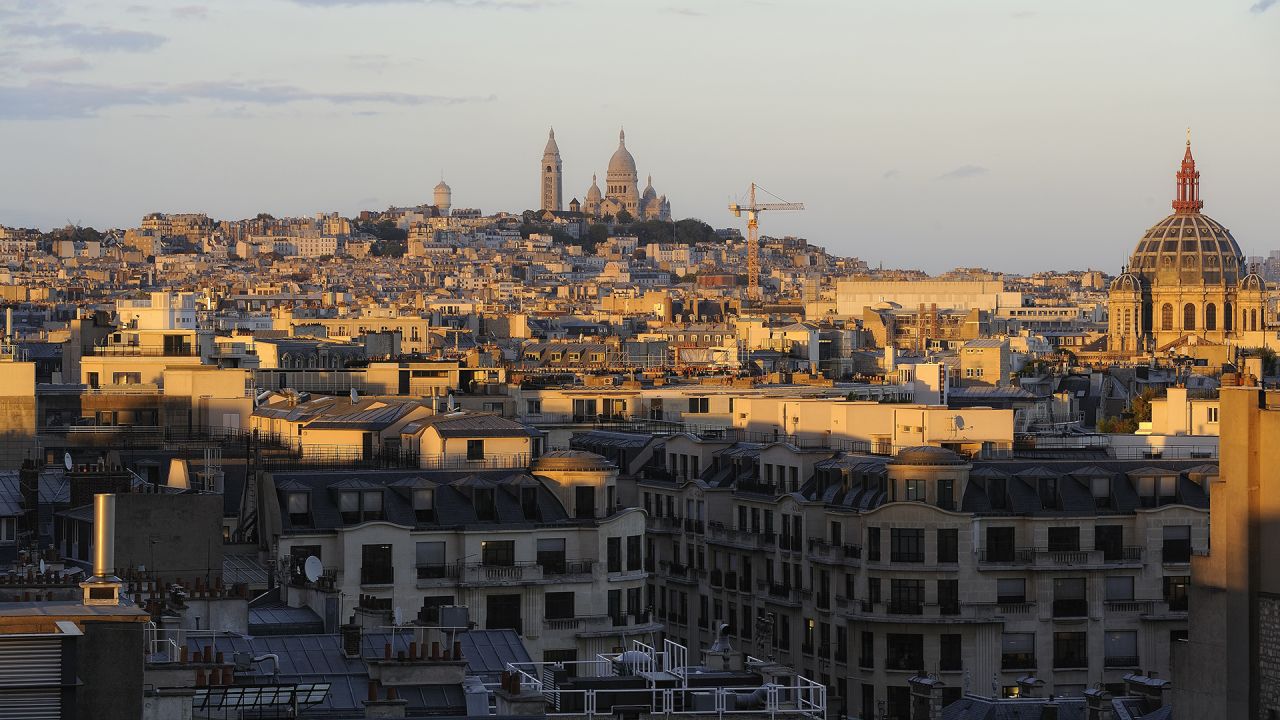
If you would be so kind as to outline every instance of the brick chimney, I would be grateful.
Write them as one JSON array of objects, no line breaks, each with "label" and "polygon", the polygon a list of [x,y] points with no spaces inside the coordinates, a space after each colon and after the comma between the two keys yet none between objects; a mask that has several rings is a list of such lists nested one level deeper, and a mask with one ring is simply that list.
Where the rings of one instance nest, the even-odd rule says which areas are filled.
[{"label": "brick chimney", "polygon": [[1112,694],[1102,688],[1091,688],[1084,691],[1086,706],[1085,720],[1114,720],[1112,701]]},{"label": "brick chimney", "polygon": [[911,720],[941,720],[943,707],[942,690],[945,685],[940,679],[922,674],[910,678],[909,683],[911,698]]}]

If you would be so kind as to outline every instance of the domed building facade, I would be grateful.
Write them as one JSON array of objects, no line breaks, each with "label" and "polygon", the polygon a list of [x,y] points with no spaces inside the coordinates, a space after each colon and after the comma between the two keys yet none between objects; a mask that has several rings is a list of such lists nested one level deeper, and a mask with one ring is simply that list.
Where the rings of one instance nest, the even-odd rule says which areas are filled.
[{"label": "domed building facade", "polygon": [[[604,190],[600,189],[597,176],[593,174],[592,183],[579,207],[581,212],[592,217],[616,216],[624,211],[634,219],[671,220],[671,208],[666,196],[660,194],[653,188],[651,175],[643,192],[639,189],[637,165],[634,158],[625,145],[625,132],[620,130],[618,146],[608,162]],[[561,181],[562,166],[558,148],[552,131],[544,151],[540,172],[540,197],[542,209],[560,211],[562,202]]]},{"label": "domed building facade", "polygon": [[1189,138],[1177,179],[1177,193],[1172,205],[1174,213],[1160,220],[1145,233],[1133,251],[1130,262],[1113,282],[1109,292],[1109,352],[1130,355],[1167,351],[1181,345],[1202,344],[1253,346],[1265,345],[1265,284],[1261,277],[1249,271],[1237,242],[1225,226],[1201,212],[1203,205],[1199,192],[1199,180]]}]

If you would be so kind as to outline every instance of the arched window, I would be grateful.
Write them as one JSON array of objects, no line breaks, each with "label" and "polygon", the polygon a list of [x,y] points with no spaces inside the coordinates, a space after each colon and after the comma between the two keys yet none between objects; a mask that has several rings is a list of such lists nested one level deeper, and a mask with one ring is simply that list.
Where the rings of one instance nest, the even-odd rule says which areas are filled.
[{"label": "arched window", "polygon": [[1184,309],[1183,330],[1190,331],[1195,330],[1196,324],[1196,317],[1195,306],[1191,303],[1186,303]]},{"label": "arched window", "polygon": [[1233,305],[1229,302],[1225,302],[1223,310],[1224,330],[1230,332],[1233,328],[1234,323],[1233,310]]},{"label": "arched window", "polygon": [[1123,332],[1126,336],[1130,333],[1131,327],[1132,312],[1130,308],[1126,308],[1123,313]]},{"label": "arched window", "polygon": [[1250,329],[1254,331],[1258,330],[1258,314],[1256,309],[1252,309],[1250,312],[1251,321],[1250,319]]},{"label": "arched window", "polygon": [[1217,322],[1216,305],[1213,303],[1208,303],[1205,308],[1205,313],[1204,328],[1208,331],[1213,331],[1217,329],[1216,326]]},{"label": "arched window", "polygon": [[1162,330],[1173,330],[1173,317],[1174,313],[1173,306],[1167,303],[1162,306]]}]

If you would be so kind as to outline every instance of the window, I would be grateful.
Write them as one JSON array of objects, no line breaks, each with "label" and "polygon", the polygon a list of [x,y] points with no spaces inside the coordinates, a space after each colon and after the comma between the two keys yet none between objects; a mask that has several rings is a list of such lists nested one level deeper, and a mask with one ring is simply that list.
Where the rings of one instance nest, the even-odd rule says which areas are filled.
[{"label": "window", "polygon": [[954,489],[954,479],[939,479],[937,482],[937,507],[946,510],[955,510]]},{"label": "window", "polygon": [[1053,583],[1054,598],[1053,603],[1053,617],[1086,617],[1088,613],[1088,603],[1086,593],[1086,578],[1054,578]]},{"label": "window", "polygon": [[417,575],[418,579],[439,578],[446,577],[447,571],[445,557],[445,542],[441,541],[416,543],[416,563]]},{"label": "window", "polygon": [[477,519],[483,521],[497,521],[495,497],[493,488],[475,488],[473,496],[473,504],[477,515]]},{"label": "window", "polygon": [[879,562],[881,558],[881,550],[880,527],[867,527],[867,545],[868,561],[873,562]]},{"label": "window", "polygon": [[519,487],[521,509],[522,515],[526,520],[537,521],[541,519],[541,514],[538,502],[538,487]]},{"label": "window", "polygon": [[954,563],[958,562],[958,530],[954,528],[941,528],[937,530],[937,563]]},{"label": "window", "polygon": [[945,615],[958,615],[960,611],[958,581],[958,579],[939,579],[937,582],[937,598],[940,614]]},{"label": "window", "polygon": [[874,632],[862,631],[860,637],[860,649],[859,666],[863,668],[874,668]]},{"label": "window", "polygon": [[692,397],[688,399],[688,413],[703,414],[709,413],[709,397]]},{"label": "window", "polygon": [[309,526],[311,523],[310,512],[310,492],[290,492],[287,496],[287,504],[290,524],[294,526]]},{"label": "window", "polygon": [[418,522],[430,522],[435,520],[434,505],[434,489],[415,489],[413,492],[413,504],[416,518]]},{"label": "window", "polygon": [[486,629],[511,629],[523,635],[523,627],[520,610],[521,606],[521,594],[503,594],[501,595],[489,595],[486,599]]},{"label": "window", "polygon": [[925,502],[926,498],[925,481],[917,479],[907,479],[905,482],[903,499],[907,501],[918,502]]},{"label": "window", "polygon": [[467,439],[467,461],[481,461],[485,459],[484,440],[480,439]]},{"label": "window", "polygon": [[997,603],[1002,604],[1021,604],[1026,602],[1025,579],[1021,578],[1001,578],[997,580]]},{"label": "window", "polygon": [[536,546],[536,562],[543,568],[544,574],[563,574],[566,569],[565,538],[538,538]]},{"label": "window", "polygon": [[590,519],[595,517],[595,486],[588,486],[580,485],[575,487],[575,517],[579,519]]},{"label": "window", "polygon": [[891,593],[889,611],[893,613],[906,614],[923,614],[924,580],[893,578],[890,587]]},{"label": "window", "polygon": [[113,384],[118,385],[134,385],[141,384],[141,372],[115,372],[113,375]]},{"label": "window", "polygon": [[1002,637],[1002,670],[1028,670],[1036,668],[1035,647],[1035,633],[1004,633]]},{"label": "window", "polygon": [[1107,631],[1104,637],[1104,666],[1108,668],[1121,668],[1138,667],[1137,631]]},{"label": "window", "polygon": [[886,633],[886,668],[893,670],[918,670],[923,671],[923,644],[924,636],[920,634]]},{"label": "window", "polygon": [[1187,594],[1190,581],[1190,576],[1164,576],[1163,581],[1163,596],[1169,606],[1169,610],[1173,612],[1186,612],[1188,608],[1188,598]]},{"label": "window", "polygon": [[939,658],[939,669],[943,671],[956,671],[961,670],[962,662],[961,658],[962,636],[958,634],[941,634],[940,639]]},{"label": "window", "polygon": [[1191,547],[1190,526],[1163,526],[1162,563],[1190,563]]},{"label": "window", "polygon": [[987,527],[986,532],[986,538],[985,561],[990,562],[1013,562],[1015,558],[1015,527]]},{"label": "window", "polygon": [[382,519],[382,490],[369,490],[367,491],[346,491],[339,493],[339,508],[344,524],[349,524]]},{"label": "window", "polygon": [[575,592],[547,592],[544,596],[545,618],[549,620],[558,619],[570,619],[575,617]]},{"label": "window", "polygon": [[1070,526],[1068,527],[1048,527],[1048,550],[1052,552],[1074,552],[1080,550],[1080,526]]},{"label": "window", "polygon": [[622,572],[621,543],[621,537],[609,537],[607,540],[607,572]]},{"label": "window", "polygon": [[919,529],[891,528],[891,560],[895,562],[920,563],[924,561],[923,539],[924,531]]},{"label": "window", "polygon": [[638,571],[642,569],[643,563],[642,538],[644,536],[639,535],[627,536],[627,571]]},{"label": "window", "polygon": [[1169,331],[1173,329],[1173,316],[1174,312],[1172,304],[1165,303],[1161,309],[1161,330]]},{"label": "window", "polygon": [[361,583],[369,585],[378,584],[392,584],[394,580],[394,569],[392,563],[392,546],[388,544],[362,545]]},{"label": "window", "polygon": [[537,415],[541,414],[541,400],[528,399],[526,402],[526,415]]},{"label": "window", "polygon": [[1058,669],[1088,668],[1087,641],[1087,632],[1054,632],[1054,659],[1053,668]]},{"label": "window", "polygon": [[1190,303],[1185,303],[1183,311],[1183,330],[1195,330],[1196,324],[1196,310],[1194,304]]},{"label": "window", "polygon": [[483,541],[481,550],[482,564],[488,566],[511,566],[515,564],[514,551],[514,541],[505,540],[503,541]]},{"label": "window", "polygon": [[1219,407],[1215,406],[1211,406],[1207,408],[1207,423],[1219,423]]},{"label": "window", "polygon": [[1109,576],[1105,578],[1105,600],[1109,602],[1121,602],[1132,601],[1134,597],[1134,576]]},{"label": "window", "polygon": [[1103,552],[1104,561],[1109,562],[1121,561],[1126,557],[1123,544],[1123,525],[1100,525],[1095,527],[1095,548]]},{"label": "window", "polygon": [[1217,313],[1215,304],[1210,303],[1205,306],[1205,316],[1204,329],[1208,331],[1212,331],[1216,330],[1217,320]]}]

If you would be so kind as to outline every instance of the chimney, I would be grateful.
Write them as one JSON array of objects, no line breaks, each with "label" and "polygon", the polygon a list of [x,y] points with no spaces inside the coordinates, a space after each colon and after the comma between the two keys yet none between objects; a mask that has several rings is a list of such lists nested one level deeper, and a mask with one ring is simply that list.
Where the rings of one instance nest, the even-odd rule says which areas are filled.
[{"label": "chimney", "polygon": [[83,593],[83,604],[88,605],[98,605],[111,606],[119,605],[119,597],[122,581],[115,575],[114,532],[116,495],[101,493],[94,495],[94,551],[93,576],[80,583]]},{"label": "chimney", "polygon": [[1085,720],[1113,720],[1112,694],[1101,688],[1091,688],[1084,691],[1086,706]]},{"label": "chimney", "polygon": [[341,626],[342,646],[344,656],[348,658],[361,658],[362,634],[360,625],[353,622]]},{"label": "chimney", "polygon": [[1040,720],[1058,720],[1059,714],[1059,706],[1051,697],[1041,708]]}]

